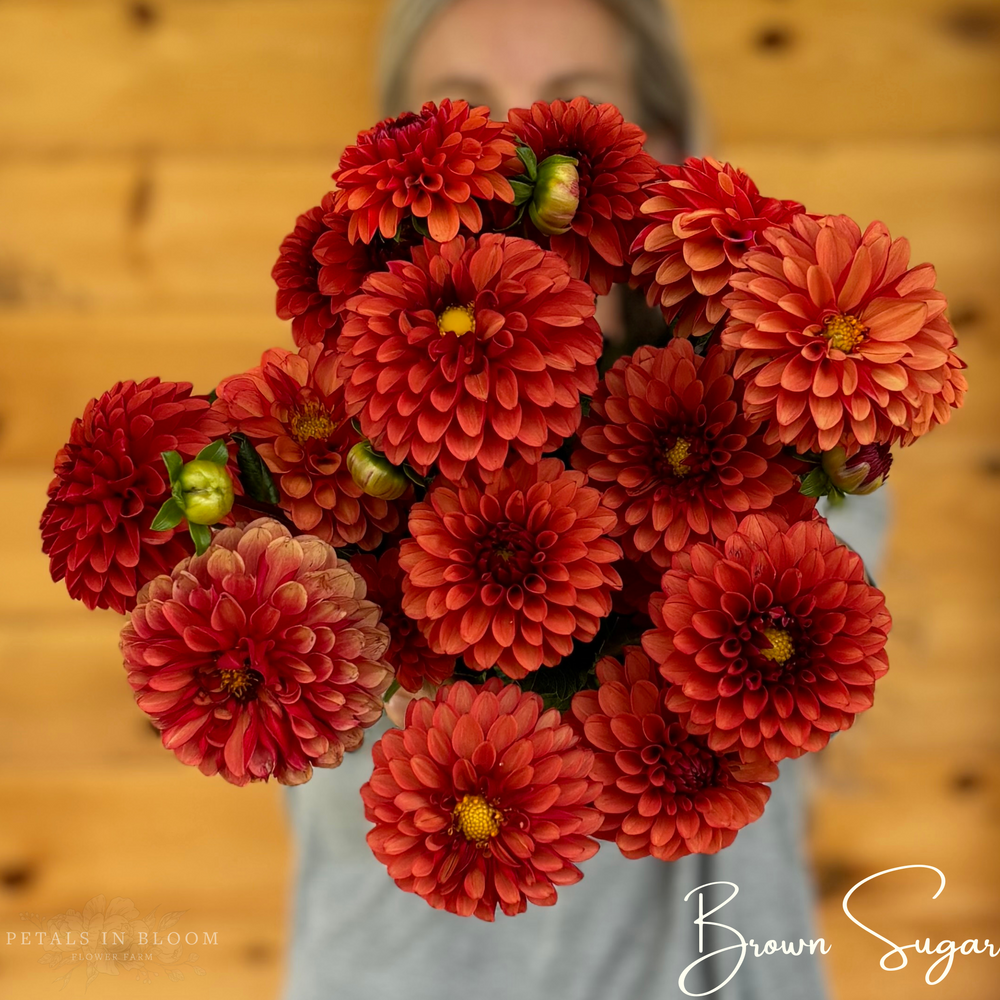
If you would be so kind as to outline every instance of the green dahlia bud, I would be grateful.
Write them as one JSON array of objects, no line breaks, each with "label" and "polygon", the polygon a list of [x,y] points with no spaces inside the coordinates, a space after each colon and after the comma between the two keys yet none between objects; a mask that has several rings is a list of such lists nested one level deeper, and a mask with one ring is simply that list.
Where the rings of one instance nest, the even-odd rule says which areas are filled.
[{"label": "green dahlia bud", "polygon": [[387,500],[396,500],[406,492],[409,481],[403,469],[391,464],[385,456],[374,450],[369,441],[362,441],[352,447],[347,456],[347,466],[356,484],[368,495]]},{"label": "green dahlia bud", "polygon": [[216,524],[231,511],[234,503],[234,490],[232,480],[226,466],[209,461],[196,459],[184,464],[178,479],[180,494],[179,499],[184,515],[190,523],[204,525]]},{"label": "green dahlia bud", "polygon": [[864,495],[872,493],[882,486],[887,478],[892,462],[892,456],[887,445],[874,444],[862,446],[855,455],[848,459],[845,450],[840,446],[822,455],[822,466],[833,485],[843,493]]},{"label": "green dahlia bud", "polygon": [[561,235],[568,232],[578,209],[580,200],[579,174],[575,158],[557,154],[546,158],[538,167],[533,197],[529,207],[529,217],[538,230],[548,236]]}]

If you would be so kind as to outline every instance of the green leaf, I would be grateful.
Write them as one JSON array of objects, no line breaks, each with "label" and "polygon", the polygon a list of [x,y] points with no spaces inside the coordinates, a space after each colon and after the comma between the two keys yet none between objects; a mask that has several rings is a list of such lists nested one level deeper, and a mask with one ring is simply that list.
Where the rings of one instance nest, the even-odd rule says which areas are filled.
[{"label": "green leaf", "polygon": [[151,524],[151,529],[155,531],[166,531],[177,527],[184,518],[184,512],[173,496],[164,502]]},{"label": "green leaf", "polygon": [[196,460],[212,462],[219,465],[227,465],[229,460],[227,444],[222,438],[211,443],[201,450],[196,456]]},{"label": "green leaf", "polygon": [[188,526],[191,537],[194,542],[197,555],[201,555],[207,550],[211,543],[212,537],[212,532],[210,527],[206,525],[196,524],[189,522]]},{"label": "green leaf", "polygon": [[206,397],[210,404],[215,402],[218,398],[216,390],[212,389]]},{"label": "green leaf", "polygon": [[416,216],[411,216],[411,222],[417,233],[426,238],[430,238],[430,235],[426,220]]},{"label": "green leaf", "polygon": [[185,463],[181,455],[175,451],[161,452],[161,456],[166,466],[168,473],[169,481],[172,486],[175,483]]},{"label": "green leaf", "polygon": [[238,446],[237,461],[240,471],[241,482],[248,495],[255,500],[276,505],[280,502],[280,497],[270,472],[251,442],[244,434],[236,432],[231,435]]},{"label": "green leaf", "polygon": [[509,181],[515,195],[513,205],[520,206],[531,201],[534,193],[534,185],[529,179],[523,180],[515,178]]},{"label": "green leaf", "polygon": [[521,160],[525,167],[527,174],[531,181],[535,180],[537,176],[537,159],[532,149],[526,145],[518,145],[517,154]]}]

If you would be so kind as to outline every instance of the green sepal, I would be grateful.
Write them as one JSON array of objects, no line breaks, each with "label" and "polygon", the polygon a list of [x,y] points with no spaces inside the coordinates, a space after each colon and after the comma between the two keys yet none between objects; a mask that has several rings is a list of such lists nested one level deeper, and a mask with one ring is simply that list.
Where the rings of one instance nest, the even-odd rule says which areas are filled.
[{"label": "green sepal", "polygon": [[413,483],[422,488],[426,487],[430,477],[426,477],[422,476],[409,466],[408,464],[404,463],[403,468],[404,473]]},{"label": "green sepal", "polygon": [[411,216],[411,222],[414,228],[419,235],[425,238],[430,238],[430,234],[426,219],[415,216]]},{"label": "green sepal", "polygon": [[201,555],[209,548],[212,538],[212,532],[209,526],[189,522],[188,527],[190,534],[195,546],[196,555]]},{"label": "green sepal", "polygon": [[181,455],[176,451],[167,451],[160,454],[167,468],[169,482],[172,486],[176,482],[185,463]]},{"label": "green sepal", "polygon": [[818,498],[841,492],[832,483],[824,470],[820,467],[816,467],[803,477],[800,490],[803,495]]},{"label": "green sepal", "polygon": [[231,436],[238,446],[237,463],[240,470],[240,480],[248,495],[255,500],[275,505],[279,504],[280,496],[269,470],[246,435],[235,431]]},{"label": "green sepal", "polygon": [[207,395],[206,399],[210,404],[214,404],[218,398],[216,389],[212,389]]},{"label": "green sepal", "polygon": [[183,509],[174,497],[170,497],[162,505],[150,526],[153,531],[166,531],[177,527],[184,518]]},{"label": "green sepal", "polygon": [[205,461],[224,466],[228,464],[229,458],[227,445],[223,439],[219,439],[206,446],[196,455],[195,460],[200,461]]},{"label": "green sepal", "polygon": [[515,228],[522,222],[527,207],[527,203],[518,206],[513,220],[510,224],[498,230],[498,232],[507,232]]},{"label": "green sepal", "polygon": [[532,149],[526,145],[520,144],[517,149],[517,155],[524,165],[527,175],[531,181],[535,181],[537,177],[537,172],[538,166],[537,159]]},{"label": "green sepal", "polygon": [[579,160],[575,157],[563,154],[553,154],[548,157],[539,165],[539,169],[543,168],[547,164],[557,165],[564,164],[571,164],[575,166],[579,166]]},{"label": "green sepal", "polygon": [[515,207],[527,204],[532,200],[534,192],[534,184],[530,179],[524,180],[519,178],[509,179],[510,185],[514,192],[515,197],[513,203]]}]

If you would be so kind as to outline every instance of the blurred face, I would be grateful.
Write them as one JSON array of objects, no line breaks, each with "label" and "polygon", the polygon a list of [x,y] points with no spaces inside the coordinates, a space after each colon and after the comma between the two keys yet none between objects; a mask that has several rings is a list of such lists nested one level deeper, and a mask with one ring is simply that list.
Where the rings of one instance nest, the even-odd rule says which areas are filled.
[{"label": "blurred face", "polygon": [[627,120],[635,120],[637,110],[628,37],[616,18],[596,0],[457,0],[432,22],[415,46],[407,88],[408,106],[416,109],[426,100],[440,101],[443,97],[464,98],[474,105],[487,104],[495,117],[504,117],[511,107],[528,107],[536,100],[570,99],[582,95],[596,103],[609,102],[617,105]]}]

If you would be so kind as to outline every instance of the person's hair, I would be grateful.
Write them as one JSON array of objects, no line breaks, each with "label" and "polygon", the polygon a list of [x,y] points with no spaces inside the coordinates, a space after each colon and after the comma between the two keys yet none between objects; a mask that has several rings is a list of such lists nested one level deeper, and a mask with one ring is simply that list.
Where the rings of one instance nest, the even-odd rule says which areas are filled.
[{"label": "person's hair", "polygon": [[[637,123],[650,134],[663,134],[673,138],[684,156],[693,153],[700,144],[692,94],[684,62],[679,50],[673,25],[660,0],[598,0],[620,20],[633,47],[634,76],[640,119]],[[379,65],[379,86],[383,115],[395,115],[404,111],[405,93],[412,52],[416,42],[432,20],[456,0],[391,0],[385,19]]]}]

